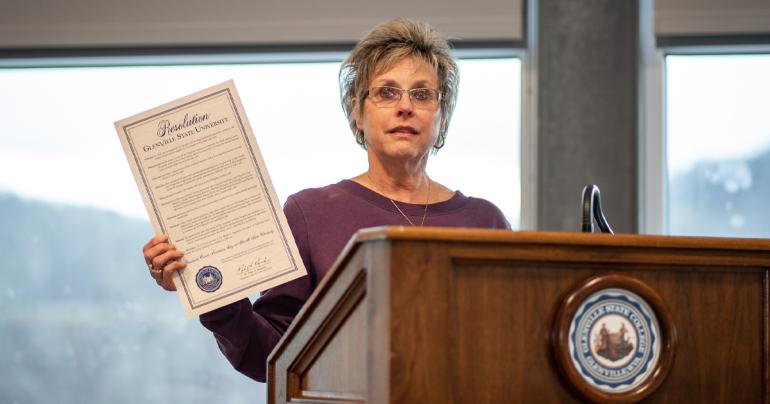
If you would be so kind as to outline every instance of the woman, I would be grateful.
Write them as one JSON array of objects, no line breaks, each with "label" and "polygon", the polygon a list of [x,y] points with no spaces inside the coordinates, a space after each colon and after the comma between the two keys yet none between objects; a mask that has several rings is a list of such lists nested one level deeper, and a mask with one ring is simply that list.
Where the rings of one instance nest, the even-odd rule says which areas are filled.
[{"label": "woman", "polygon": [[[485,200],[467,197],[431,180],[426,173],[426,165],[430,154],[444,145],[457,94],[458,70],[446,41],[427,24],[399,18],[376,27],[354,49],[342,66],[340,76],[342,106],[357,141],[366,151],[369,165],[367,172],[322,188],[304,190],[289,197],[284,207],[286,217],[309,275],[266,291],[253,305],[245,299],[200,316],[202,324],[214,333],[221,350],[237,370],[258,381],[265,381],[266,358],[353,234],[361,228],[385,225],[394,225],[510,228],[500,209]],[[167,290],[175,290],[172,280],[173,271],[185,268],[184,254],[169,243],[166,236],[155,236],[144,248],[145,260],[157,271],[151,271],[156,282]]]}]

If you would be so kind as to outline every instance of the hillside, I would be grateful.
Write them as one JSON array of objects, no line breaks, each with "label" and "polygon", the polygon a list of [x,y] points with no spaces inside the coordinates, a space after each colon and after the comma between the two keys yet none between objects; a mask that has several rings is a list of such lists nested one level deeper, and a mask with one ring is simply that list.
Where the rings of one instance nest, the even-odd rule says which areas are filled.
[{"label": "hillside", "polygon": [[219,352],[213,337],[196,319],[186,320],[176,294],[162,291],[150,277],[141,255],[141,247],[152,234],[150,223],[106,211],[22,199],[6,193],[0,195],[0,273],[4,281],[0,289],[0,345],[5,348],[0,374],[0,403],[164,403],[175,402],[198,403],[233,403],[254,402],[264,398],[264,387],[237,373]]}]

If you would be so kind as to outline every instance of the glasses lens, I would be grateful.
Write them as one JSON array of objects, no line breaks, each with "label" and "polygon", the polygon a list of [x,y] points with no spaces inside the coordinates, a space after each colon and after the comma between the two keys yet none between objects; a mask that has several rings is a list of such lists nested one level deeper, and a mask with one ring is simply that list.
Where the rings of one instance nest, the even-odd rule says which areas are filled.
[{"label": "glasses lens", "polygon": [[401,92],[399,89],[391,87],[378,87],[375,93],[377,98],[383,101],[396,101],[400,98]]},{"label": "glasses lens", "polygon": [[421,89],[415,89],[411,90],[412,100],[417,102],[428,103],[433,102],[436,98],[435,94],[433,90],[429,89],[419,88]]}]

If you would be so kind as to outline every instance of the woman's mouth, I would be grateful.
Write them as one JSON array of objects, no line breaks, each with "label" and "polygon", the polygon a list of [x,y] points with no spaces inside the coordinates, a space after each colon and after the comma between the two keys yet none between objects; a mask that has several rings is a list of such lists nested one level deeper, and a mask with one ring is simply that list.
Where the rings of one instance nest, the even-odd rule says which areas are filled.
[{"label": "woman's mouth", "polygon": [[386,133],[395,134],[410,134],[414,135],[419,133],[416,129],[410,126],[398,126],[393,128],[392,128]]}]

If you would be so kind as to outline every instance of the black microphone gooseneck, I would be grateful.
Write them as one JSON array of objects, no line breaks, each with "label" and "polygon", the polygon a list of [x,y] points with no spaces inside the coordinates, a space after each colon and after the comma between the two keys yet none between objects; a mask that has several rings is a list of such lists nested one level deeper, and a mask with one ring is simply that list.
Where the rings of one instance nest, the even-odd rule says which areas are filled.
[{"label": "black microphone gooseneck", "polygon": [[590,184],[585,186],[582,192],[582,232],[593,233],[593,223],[592,218],[595,219],[601,231],[604,233],[614,234],[614,233],[607,222],[601,208],[601,200],[599,187],[593,184]]}]

